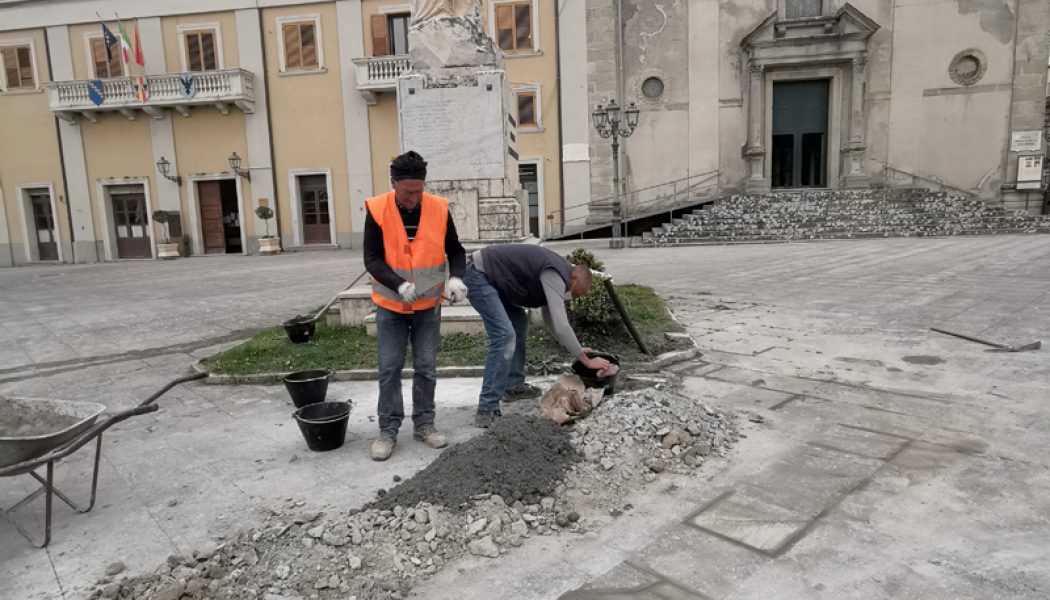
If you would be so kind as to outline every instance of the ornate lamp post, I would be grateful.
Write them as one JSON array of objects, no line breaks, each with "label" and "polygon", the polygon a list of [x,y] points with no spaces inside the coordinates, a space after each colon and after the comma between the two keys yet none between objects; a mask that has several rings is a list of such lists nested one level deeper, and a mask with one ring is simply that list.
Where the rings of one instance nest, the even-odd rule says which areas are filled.
[{"label": "ornate lamp post", "polygon": [[613,217],[612,238],[610,242],[610,248],[623,248],[625,244],[621,236],[622,208],[620,197],[619,150],[619,138],[625,138],[632,135],[637,125],[640,112],[633,101],[625,111],[616,103],[615,99],[611,99],[604,107],[599,104],[592,114],[593,124],[602,138],[612,138],[615,198],[613,206]]}]

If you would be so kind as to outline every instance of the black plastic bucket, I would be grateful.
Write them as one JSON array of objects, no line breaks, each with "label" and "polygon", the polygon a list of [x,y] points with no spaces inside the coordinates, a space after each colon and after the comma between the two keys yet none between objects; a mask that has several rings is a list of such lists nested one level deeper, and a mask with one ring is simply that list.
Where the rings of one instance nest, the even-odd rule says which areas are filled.
[{"label": "black plastic bucket", "polygon": [[315,332],[316,321],[309,317],[297,317],[287,321],[282,324],[289,339],[294,344],[299,344],[309,342],[313,337]]},{"label": "black plastic bucket", "polygon": [[322,402],[301,407],[292,414],[310,450],[320,452],[334,450],[344,445],[349,416],[353,407],[350,401],[340,402]]},{"label": "black plastic bucket", "polygon": [[[610,395],[614,393],[615,385],[619,375],[619,371],[613,375],[601,378],[597,377],[597,371],[586,366],[577,359],[571,366],[574,373],[579,376],[587,388],[604,388],[604,395]],[[610,354],[598,352],[594,352],[587,355],[592,358],[603,358],[618,366],[620,365],[618,357]]]},{"label": "black plastic bucket", "polygon": [[300,408],[312,404],[323,402],[325,399],[328,385],[333,375],[333,371],[329,369],[318,369],[292,373],[282,378],[282,379],[295,407]]}]

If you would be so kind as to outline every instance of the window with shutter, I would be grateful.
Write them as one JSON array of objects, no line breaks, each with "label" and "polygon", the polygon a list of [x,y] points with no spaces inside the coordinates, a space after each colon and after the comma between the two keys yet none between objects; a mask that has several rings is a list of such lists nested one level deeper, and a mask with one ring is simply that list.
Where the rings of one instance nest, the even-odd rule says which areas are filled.
[{"label": "window with shutter", "polygon": [[2,60],[6,86],[5,89],[36,89],[36,83],[32,60],[32,53],[29,45],[22,46],[12,46],[0,48],[0,56]]},{"label": "window with shutter", "polygon": [[539,125],[536,112],[536,91],[525,91],[517,92],[518,120],[518,127],[522,129],[537,128]]},{"label": "window with shutter", "polygon": [[509,53],[518,52],[530,52],[534,50],[532,24],[532,1],[524,2],[502,3],[495,6],[496,35],[498,44],[502,50]]},{"label": "window with shutter", "polygon": [[121,60],[120,51],[118,46],[114,46],[111,50],[112,57],[107,56],[104,38],[100,37],[90,38],[91,54],[95,77],[99,79],[108,78],[119,77],[123,75],[123,66]]},{"label": "window with shutter", "polygon": [[388,14],[388,42],[390,53],[396,55],[407,55],[409,51],[407,39],[411,15],[408,13]]},{"label": "window with shutter", "polygon": [[309,22],[301,23],[285,23],[282,28],[283,34],[284,67],[286,71],[309,70],[320,68],[317,33],[315,23]]},{"label": "window with shutter", "polygon": [[388,22],[387,15],[383,14],[371,15],[371,25],[373,52],[373,56],[386,56],[391,54]]},{"label": "window with shutter", "polygon": [[215,30],[196,31],[184,32],[187,71],[195,72],[214,70],[221,68],[218,64]]}]

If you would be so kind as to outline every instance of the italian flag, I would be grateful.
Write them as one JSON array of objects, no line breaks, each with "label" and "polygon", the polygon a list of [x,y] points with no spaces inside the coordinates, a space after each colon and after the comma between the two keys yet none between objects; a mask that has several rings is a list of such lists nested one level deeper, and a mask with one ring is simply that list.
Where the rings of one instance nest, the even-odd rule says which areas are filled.
[{"label": "italian flag", "polygon": [[126,30],[121,22],[118,22],[119,41],[121,48],[121,58],[127,69],[126,69],[129,75],[131,71],[130,68],[133,51],[130,39]]}]

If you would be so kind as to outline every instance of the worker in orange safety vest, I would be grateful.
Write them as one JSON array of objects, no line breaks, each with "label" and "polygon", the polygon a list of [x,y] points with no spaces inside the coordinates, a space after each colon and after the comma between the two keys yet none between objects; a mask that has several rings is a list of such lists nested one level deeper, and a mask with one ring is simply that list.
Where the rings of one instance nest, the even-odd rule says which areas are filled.
[{"label": "worker in orange safety vest", "polygon": [[441,304],[444,297],[455,303],[466,299],[467,289],[462,280],[466,258],[450,213],[447,199],[424,192],[427,162],[416,152],[410,151],[395,158],[390,167],[392,191],[367,200],[363,247],[365,267],[372,279],[372,298],[376,306],[379,383],[378,415],[380,434],[371,446],[371,457],[378,461],[386,460],[393,452],[404,413],[401,376],[409,341],[412,345],[414,375],[412,389],[414,438],[433,448],[445,447],[447,440],[435,427],[436,354],[440,338]]}]

